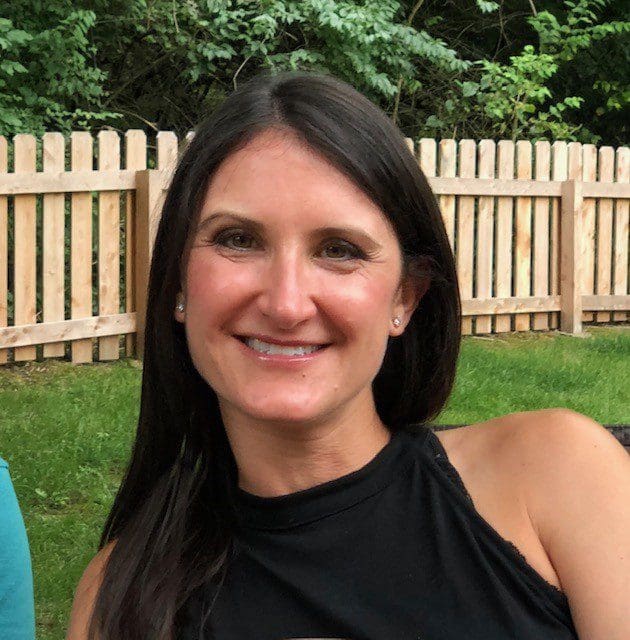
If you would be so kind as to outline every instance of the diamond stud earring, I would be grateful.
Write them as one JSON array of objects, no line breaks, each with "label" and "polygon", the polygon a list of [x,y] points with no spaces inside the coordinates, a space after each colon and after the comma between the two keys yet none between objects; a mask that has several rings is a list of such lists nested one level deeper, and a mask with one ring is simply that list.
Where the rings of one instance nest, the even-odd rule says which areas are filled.
[{"label": "diamond stud earring", "polygon": [[395,327],[399,327],[401,324],[401,320],[399,317],[395,317],[393,320],[393,324]]},{"label": "diamond stud earring", "polygon": [[177,311],[182,312],[184,311],[184,302],[182,301],[180,301],[176,306]]}]

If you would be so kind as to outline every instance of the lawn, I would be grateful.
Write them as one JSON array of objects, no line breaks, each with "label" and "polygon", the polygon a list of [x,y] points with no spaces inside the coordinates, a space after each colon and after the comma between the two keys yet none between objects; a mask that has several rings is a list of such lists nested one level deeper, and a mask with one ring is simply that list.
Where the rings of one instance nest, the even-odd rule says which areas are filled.
[{"label": "lawn", "polygon": [[[75,586],[86,564],[95,552],[99,534],[129,452],[139,408],[141,365],[134,359],[105,364],[74,365],[60,360],[0,367],[0,455],[7,459],[29,533],[34,569],[38,640],[60,640],[63,636]],[[588,327],[584,338],[553,333],[464,338],[454,394],[437,422],[453,424],[474,422],[514,411],[563,406],[579,411],[605,424],[630,423],[630,327]]]}]

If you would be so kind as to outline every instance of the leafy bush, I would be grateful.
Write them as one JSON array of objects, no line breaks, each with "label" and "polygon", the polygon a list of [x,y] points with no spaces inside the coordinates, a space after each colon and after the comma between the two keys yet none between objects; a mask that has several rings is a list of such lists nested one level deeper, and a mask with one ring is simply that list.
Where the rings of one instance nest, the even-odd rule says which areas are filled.
[{"label": "leafy bush", "polygon": [[470,0],[456,3],[391,0],[157,0],[33,1],[17,0],[5,7],[0,23],[0,133],[5,134],[104,127],[188,131],[234,87],[263,68],[326,70],[346,80],[386,110],[408,136],[465,137],[558,138],[623,145],[627,131],[624,117],[630,98],[628,75],[630,52],[627,35],[630,26],[620,0],[580,0],[523,2]]}]

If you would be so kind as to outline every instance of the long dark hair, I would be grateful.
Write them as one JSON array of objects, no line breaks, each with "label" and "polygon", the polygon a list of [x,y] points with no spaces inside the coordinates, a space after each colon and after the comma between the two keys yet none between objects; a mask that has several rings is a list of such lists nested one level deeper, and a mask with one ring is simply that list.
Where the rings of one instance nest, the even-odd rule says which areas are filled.
[{"label": "long dark hair", "polygon": [[401,133],[381,110],[346,83],[324,74],[288,72],[277,74],[263,73],[240,87],[196,129],[194,137],[181,157],[166,196],[153,252],[149,282],[140,413],[131,460],[106,523],[99,547],[116,540],[105,568],[89,634],[102,640],[169,639],[174,637],[184,603],[208,580],[218,579],[225,567],[234,531],[232,492],[237,480],[235,463],[223,426],[216,395],[193,366],[182,325],[175,320],[173,314],[185,264],[188,233],[197,216],[212,175],[225,158],[269,126],[292,131],[349,178],[379,206],[393,225],[401,246],[406,272],[430,276],[431,282],[402,337],[390,340],[382,366],[372,385],[379,418],[393,431],[411,423],[424,423],[437,416],[448,399],[453,384],[461,336],[459,294],[453,256],[436,201]]}]

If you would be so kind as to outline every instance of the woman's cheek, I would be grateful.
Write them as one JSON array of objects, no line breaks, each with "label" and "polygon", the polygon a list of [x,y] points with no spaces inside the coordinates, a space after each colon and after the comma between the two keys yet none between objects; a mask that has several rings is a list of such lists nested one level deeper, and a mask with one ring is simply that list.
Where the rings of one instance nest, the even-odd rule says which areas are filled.
[{"label": "woman's cheek", "polygon": [[196,259],[190,261],[188,271],[188,298],[201,302],[204,308],[210,307],[225,308],[238,299],[246,297],[247,293],[253,291],[257,280],[257,272],[254,266],[250,264],[239,264],[218,256],[211,256],[201,255]]},{"label": "woman's cheek", "polygon": [[379,317],[387,317],[392,303],[392,286],[384,279],[376,279],[368,280],[358,277],[357,281],[339,288],[338,305],[348,316],[352,315],[360,323],[365,326],[370,322],[378,322]]}]

